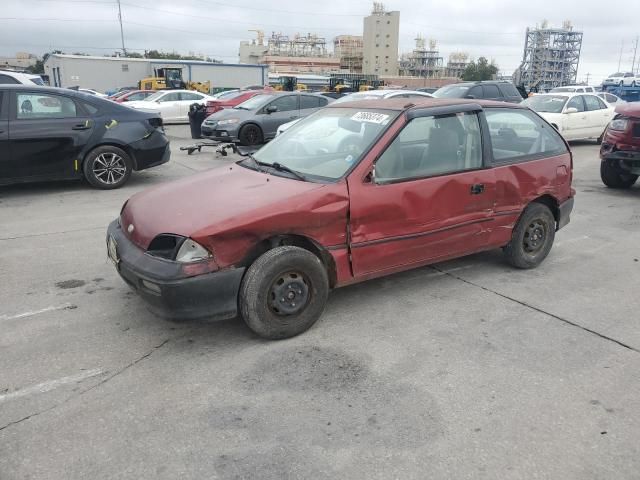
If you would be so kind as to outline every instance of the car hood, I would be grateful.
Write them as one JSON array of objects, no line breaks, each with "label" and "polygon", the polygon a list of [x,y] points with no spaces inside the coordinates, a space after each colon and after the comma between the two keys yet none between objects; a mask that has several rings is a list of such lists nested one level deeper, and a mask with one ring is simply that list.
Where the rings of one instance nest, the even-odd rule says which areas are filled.
[{"label": "car hood", "polygon": [[140,192],[131,197],[124,206],[121,216],[121,225],[132,241],[142,249],[147,249],[149,244],[157,235],[170,233],[198,240],[235,227],[246,222],[264,218],[278,211],[295,210],[299,202],[296,198],[326,185],[301,181],[255,171],[235,165],[217,168]]},{"label": "car hood", "polygon": [[236,118],[242,121],[251,118],[255,116],[255,110],[247,110],[232,108],[227,108],[214,113],[206,118],[206,121],[217,121],[225,119]]},{"label": "car hood", "polygon": [[640,118],[640,102],[630,102],[626,103],[621,103],[615,107],[615,113],[629,117],[633,117]]}]

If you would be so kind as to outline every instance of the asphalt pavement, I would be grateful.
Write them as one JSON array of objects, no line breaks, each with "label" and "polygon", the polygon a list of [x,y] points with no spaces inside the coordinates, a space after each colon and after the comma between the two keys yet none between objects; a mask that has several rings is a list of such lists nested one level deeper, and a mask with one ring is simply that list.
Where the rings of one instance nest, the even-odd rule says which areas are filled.
[{"label": "asphalt pavement", "polygon": [[128,197],[142,189],[235,161],[207,149],[189,156],[177,148],[191,143],[186,126],[171,126],[172,160],[166,165],[134,174],[124,189],[99,192],[78,181],[0,188],[0,480],[27,479],[505,479],[620,480],[640,477],[640,184],[628,191],[607,190],[599,179],[598,146],[588,142],[574,144],[576,203],[571,223],[558,233],[549,258],[536,270],[522,271],[508,267],[499,251],[483,253],[333,291],[323,318],[308,332],[291,340],[268,342],[253,335],[240,320],[175,323],[154,317],[119,277],[105,255],[105,230]]}]

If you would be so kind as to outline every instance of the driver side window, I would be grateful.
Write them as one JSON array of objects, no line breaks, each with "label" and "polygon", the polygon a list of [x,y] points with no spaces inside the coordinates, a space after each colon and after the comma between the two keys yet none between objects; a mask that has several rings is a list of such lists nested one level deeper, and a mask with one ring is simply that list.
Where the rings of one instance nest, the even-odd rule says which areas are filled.
[{"label": "driver side window", "polygon": [[578,112],[582,112],[585,110],[584,105],[582,98],[582,96],[573,96],[568,102],[566,108],[576,108]]},{"label": "driver side window", "polygon": [[161,104],[163,102],[180,101],[180,93],[176,92],[172,92],[174,93],[169,93],[161,98],[160,100]]},{"label": "driver side window", "polygon": [[268,106],[273,106],[277,107],[277,112],[283,112],[288,111],[297,110],[298,108],[297,96],[291,95],[285,95],[287,96],[282,96],[271,102]]},{"label": "driver side window", "polygon": [[482,148],[479,121],[476,113],[459,113],[439,116],[422,117],[414,119],[404,128],[375,164],[375,174],[377,183],[384,183],[390,181],[408,180],[474,169],[482,168]]}]

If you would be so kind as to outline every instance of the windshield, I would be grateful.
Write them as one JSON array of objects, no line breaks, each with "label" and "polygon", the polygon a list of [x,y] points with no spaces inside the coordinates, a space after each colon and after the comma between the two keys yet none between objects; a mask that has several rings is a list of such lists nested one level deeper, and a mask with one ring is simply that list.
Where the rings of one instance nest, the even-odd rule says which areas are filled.
[{"label": "windshield", "polygon": [[359,162],[362,156],[397,116],[399,112],[380,109],[333,108],[329,107],[320,110],[292,126],[254,154],[255,160],[269,164],[276,162],[308,177],[323,180],[335,180],[340,178],[353,166]]},{"label": "windshield", "polygon": [[455,85],[449,85],[441,88],[435,91],[432,95],[437,98],[464,98],[469,90],[471,86]]},{"label": "windshield", "polygon": [[561,113],[565,104],[569,97],[562,95],[535,95],[523,101],[522,104],[527,106],[537,112],[557,113]]},{"label": "windshield", "polygon": [[623,77],[624,75],[624,73],[620,72],[618,72],[613,74],[612,73],[611,77]]},{"label": "windshield", "polygon": [[262,94],[261,95],[257,95],[239,104],[233,108],[237,109],[248,110],[253,110],[258,109],[265,105],[266,103],[274,98],[274,95]]},{"label": "windshield", "polygon": [[144,100],[146,101],[155,101],[159,99],[165,95],[166,93],[166,91],[159,91],[149,96]]},{"label": "windshield", "polygon": [[220,92],[212,96],[215,98],[220,100],[225,99],[229,99],[234,98],[244,93],[238,90],[232,90],[230,91],[226,91]]}]

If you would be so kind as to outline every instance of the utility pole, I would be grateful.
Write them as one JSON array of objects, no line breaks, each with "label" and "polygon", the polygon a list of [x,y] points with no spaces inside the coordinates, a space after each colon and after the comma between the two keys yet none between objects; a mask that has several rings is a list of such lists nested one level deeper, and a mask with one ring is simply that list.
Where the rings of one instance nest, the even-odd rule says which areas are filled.
[{"label": "utility pole", "polygon": [[636,58],[638,46],[639,41],[640,37],[637,36],[635,40],[634,52],[633,57],[632,67],[631,72],[635,73],[636,72],[635,68],[636,64]]},{"label": "utility pole", "polygon": [[618,67],[617,71],[620,72],[621,66],[622,57],[623,53],[624,45],[624,38],[621,43],[621,46],[619,60]]},{"label": "utility pole", "polygon": [[586,84],[589,85],[589,83],[590,73],[587,73],[586,76]]},{"label": "utility pole", "polygon": [[120,25],[121,35],[122,48],[125,58],[127,54],[125,46],[123,30],[122,14],[121,9],[121,5],[120,0],[117,0],[118,6],[118,17]]}]

